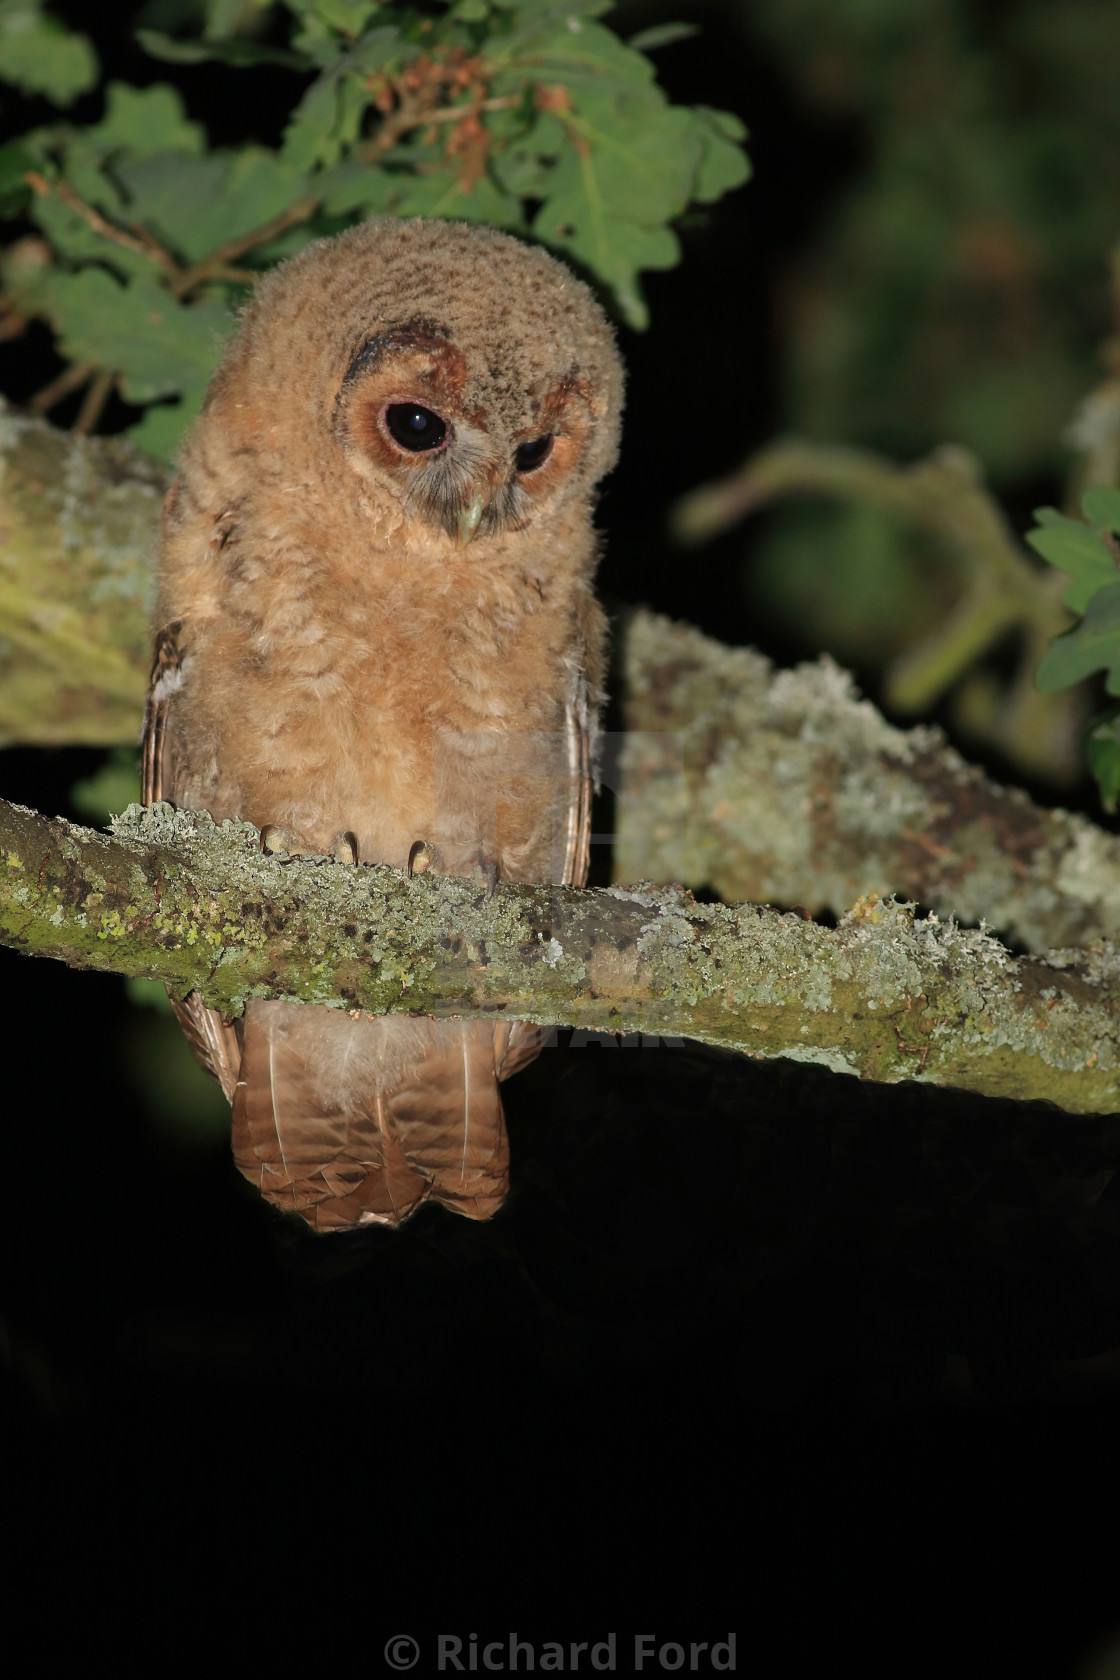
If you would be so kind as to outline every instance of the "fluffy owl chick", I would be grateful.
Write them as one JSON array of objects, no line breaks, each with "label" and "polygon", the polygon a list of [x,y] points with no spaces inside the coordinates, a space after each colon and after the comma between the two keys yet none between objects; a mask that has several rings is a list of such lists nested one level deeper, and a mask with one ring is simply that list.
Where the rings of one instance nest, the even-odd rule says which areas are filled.
[{"label": "fluffy owl chick", "polygon": [[[262,279],[213,381],[165,505],[155,665],[145,730],[145,796],[261,827],[267,848],[475,876],[582,884],[586,878],[591,764],[604,657],[604,621],[593,595],[593,489],[616,458],[622,374],[610,327],[588,290],[548,254],[490,230],[435,222],[377,220],[312,245]],[[357,1019],[323,1007],[254,1000],[232,1026],[193,995],[176,1007],[196,1053],[232,1098],[235,1162],[269,1199],[322,1231],[403,1219],[428,1197],[475,1219],[493,1214],[507,1192],[508,1154],[498,1083],[537,1054],[537,1030],[518,1024],[397,1017]]]}]

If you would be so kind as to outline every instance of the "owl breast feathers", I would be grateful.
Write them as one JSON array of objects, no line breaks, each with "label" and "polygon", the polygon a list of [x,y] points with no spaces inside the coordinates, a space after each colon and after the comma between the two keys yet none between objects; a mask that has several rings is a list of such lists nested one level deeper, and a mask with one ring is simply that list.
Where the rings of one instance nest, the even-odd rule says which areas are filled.
[{"label": "owl breast feathers", "polygon": [[[145,724],[143,796],[257,824],[267,849],[473,876],[485,892],[499,878],[581,884],[586,878],[592,770],[604,663],[604,621],[594,595],[593,490],[616,456],[623,374],[608,324],[588,290],[548,254],[490,230],[435,222],[377,220],[312,245],[262,279],[213,381],[165,504],[155,663]],[[235,1162],[269,1199],[321,1231],[400,1221],[428,1198],[476,1219],[494,1213],[508,1189],[508,1152],[498,1083],[538,1053],[538,1031],[524,1024],[406,1017],[356,1018],[323,1007],[256,1000],[230,1025],[193,995],[175,1005],[195,1051],[232,1099]]]}]

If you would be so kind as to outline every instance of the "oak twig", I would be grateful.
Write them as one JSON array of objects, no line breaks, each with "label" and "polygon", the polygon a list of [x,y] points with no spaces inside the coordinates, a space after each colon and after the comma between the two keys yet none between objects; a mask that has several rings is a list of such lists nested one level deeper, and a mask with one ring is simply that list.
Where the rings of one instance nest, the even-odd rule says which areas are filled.
[{"label": "oak twig", "polygon": [[36,171],[28,171],[25,179],[36,194],[43,196],[54,195],[95,232],[112,243],[155,262],[174,278],[180,276],[183,272],[174,257],[152,235],[139,228],[129,231],[118,227],[94,207],[86,202],[63,180],[52,182]]},{"label": "oak twig", "polygon": [[116,382],[117,375],[112,369],[102,369],[96,373],[91,381],[72,429],[76,435],[87,436],[94,431]]},{"label": "oak twig", "polygon": [[1040,569],[1016,537],[998,504],[985,486],[979,461],[963,447],[945,446],[910,466],[901,466],[865,449],[814,444],[792,438],[765,447],[725,480],[701,487],[681,499],[671,517],[676,536],[686,544],[701,543],[777,499],[804,494],[825,495],[886,513],[933,534],[962,567],[968,582],[952,610],[932,629],[895,657],[884,674],[884,694],[888,706],[912,713],[926,711],[1009,632],[1020,632],[1019,673],[1006,703],[981,722],[978,731],[1026,767],[1061,780],[1083,723],[1081,697],[1075,692],[1042,696],[1032,684],[1040,649],[1070,625],[1071,616],[1060,600],[1069,580],[1051,568]]},{"label": "oak twig", "polygon": [[37,415],[43,415],[69,395],[89,382],[97,370],[94,363],[72,363],[56,377],[34,394],[29,403],[30,411]]},{"label": "oak twig", "polygon": [[283,211],[258,228],[223,243],[173,281],[171,289],[176,296],[182,297],[207,280],[218,278],[255,280],[258,276],[251,271],[236,270],[231,266],[239,258],[260,245],[265,244],[312,216],[321,202],[318,197],[306,196],[295,201]]}]

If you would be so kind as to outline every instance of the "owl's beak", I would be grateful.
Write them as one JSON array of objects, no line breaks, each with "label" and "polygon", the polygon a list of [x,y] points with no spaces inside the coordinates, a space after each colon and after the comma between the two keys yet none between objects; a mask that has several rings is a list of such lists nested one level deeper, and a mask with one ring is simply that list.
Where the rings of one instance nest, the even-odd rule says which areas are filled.
[{"label": "owl's beak", "polygon": [[456,548],[461,549],[468,545],[476,534],[487,505],[487,500],[482,492],[478,492],[470,503],[461,509],[457,518],[457,533]]}]

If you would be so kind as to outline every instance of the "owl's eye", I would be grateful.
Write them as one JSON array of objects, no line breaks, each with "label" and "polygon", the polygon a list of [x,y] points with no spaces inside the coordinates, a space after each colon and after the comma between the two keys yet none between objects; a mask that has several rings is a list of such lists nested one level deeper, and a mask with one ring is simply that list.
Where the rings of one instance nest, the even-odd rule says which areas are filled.
[{"label": "owl's eye", "polygon": [[439,415],[416,403],[405,402],[389,405],[385,411],[385,423],[392,437],[402,448],[411,452],[421,452],[433,450],[443,443],[447,434],[447,426]]},{"label": "owl's eye", "polygon": [[546,434],[541,437],[523,443],[516,448],[514,455],[515,470],[520,473],[530,472],[542,465],[551,453],[553,442],[553,435]]}]

